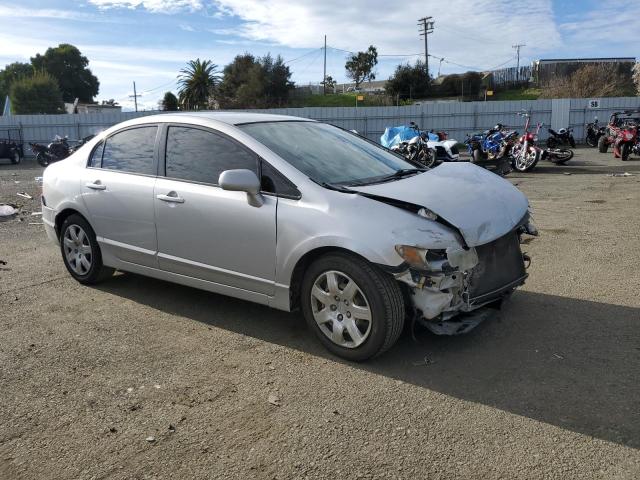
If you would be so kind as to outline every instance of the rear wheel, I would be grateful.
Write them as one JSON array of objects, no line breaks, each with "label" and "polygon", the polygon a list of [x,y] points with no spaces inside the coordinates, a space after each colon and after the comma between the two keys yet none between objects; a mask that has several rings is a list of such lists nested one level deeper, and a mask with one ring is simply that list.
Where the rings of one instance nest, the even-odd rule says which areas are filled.
[{"label": "rear wheel", "polygon": [[574,154],[573,150],[567,149],[555,149],[552,154],[552,162],[556,164],[560,164],[560,165],[564,164],[573,158]]},{"label": "rear wheel", "polygon": [[363,361],[382,353],[391,347],[399,337],[403,327],[405,312],[403,298],[398,284],[392,277],[364,260],[354,256],[342,253],[332,253],[324,256],[314,262],[308,269],[304,278],[301,290],[301,305],[306,322],[326,348],[336,355],[352,361]]},{"label": "rear wheel", "polygon": [[484,156],[480,150],[481,149],[474,149],[472,155],[472,163],[480,163],[483,159],[484,161]]},{"label": "rear wheel", "polygon": [[602,153],[607,153],[609,146],[606,136],[601,136],[598,140],[598,144],[597,142],[599,152]]},{"label": "rear wheel", "polygon": [[86,220],[78,214],[72,214],[64,220],[61,228],[60,241],[61,252],[65,266],[74,279],[83,284],[95,284],[113,275],[114,269],[103,265],[100,250],[94,231]]}]

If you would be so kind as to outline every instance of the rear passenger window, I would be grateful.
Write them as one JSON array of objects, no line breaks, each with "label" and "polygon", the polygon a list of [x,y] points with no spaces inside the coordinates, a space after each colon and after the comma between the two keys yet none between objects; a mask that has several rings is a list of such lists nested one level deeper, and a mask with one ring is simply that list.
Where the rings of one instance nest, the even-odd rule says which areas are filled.
[{"label": "rear passenger window", "polygon": [[104,141],[98,144],[94,149],[92,153],[87,166],[90,167],[100,168],[101,166],[104,147]]},{"label": "rear passenger window", "polygon": [[157,130],[157,126],[149,126],[129,129],[115,134],[109,137],[106,141],[102,158],[102,168],[122,171],[134,173],[151,175],[155,174],[154,161],[154,153]]},{"label": "rear passenger window", "polygon": [[166,153],[166,177],[217,185],[220,173],[230,169],[248,169],[257,173],[257,155],[245,149],[235,142],[221,135],[200,129],[185,127],[169,127],[167,136]]}]

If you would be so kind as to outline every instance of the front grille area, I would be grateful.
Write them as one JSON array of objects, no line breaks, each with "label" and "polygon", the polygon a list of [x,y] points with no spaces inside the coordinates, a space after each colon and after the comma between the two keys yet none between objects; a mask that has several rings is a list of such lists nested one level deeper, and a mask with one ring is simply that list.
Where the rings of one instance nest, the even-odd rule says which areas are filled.
[{"label": "front grille area", "polygon": [[472,271],[468,278],[468,298],[471,303],[479,303],[499,297],[504,289],[508,289],[523,283],[526,276],[524,261],[522,255],[518,236],[514,231],[490,243],[475,248],[480,262]]}]

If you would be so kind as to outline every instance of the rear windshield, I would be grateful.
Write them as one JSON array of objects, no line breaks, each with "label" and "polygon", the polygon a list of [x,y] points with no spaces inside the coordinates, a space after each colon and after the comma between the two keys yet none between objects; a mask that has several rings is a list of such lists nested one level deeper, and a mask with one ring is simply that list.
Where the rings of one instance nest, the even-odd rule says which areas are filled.
[{"label": "rear windshield", "polygon": [[324,123],[297,121],[287,121],[283,122],[268,122],[237,125],[243,131],[257,140],[313,180],[322,183],[347,185],[351,183],[361,183],[388,176],[399,170],[416,168],[413,164],[377,145],[349,132]]}]

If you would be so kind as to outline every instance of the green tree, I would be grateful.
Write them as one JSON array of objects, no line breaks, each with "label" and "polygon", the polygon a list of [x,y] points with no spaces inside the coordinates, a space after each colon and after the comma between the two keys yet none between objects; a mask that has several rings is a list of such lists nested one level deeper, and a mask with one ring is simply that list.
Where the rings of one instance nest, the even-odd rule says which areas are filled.
[{"label": "green tree", "polygon": [[377,49],[373,46],[369,46],[366,52],[359,52],[350,56],[345,65],[347,77],[354,81],[356,88],[364,81],[370,81],[375,79],[375,74],[374,69],[378,62],[377,59]]},{"label": "green tree", "polygon": [[336,86],[337,82],[329,75],[328,74],[324,80],[324,81],[320,82],[320,85],[326,85],[326,91],[329,92],[329,91],[333,92]]},{"label": "green tree", "polygon": [[220,80],[218,73],[218,67],[209,60],[202,61],[199,59],[189,61],[186,67],[181,70],[178,77],[179,95],[179,101],[184,109],[200,110],[209,108],[215,94],[215,90]]},{"label": "green tree", "polygon": [[0,71],[0,111],[2,111],[4,107],[4,103],[7,95],[9,95],[11,84],[18,79],[31,76],[34,71],[32,66],[28,63],[15,62],[5,66],[6,67]]},{"label": "green tree", "polygon": [[77,98],[82,102],[93,102],[93,98],[99,93],[99,82],[88,67],[89,61],[87,57],[83,56],[77,47],[69,44],[61,44],[57,47],[49,47],[43,55],[39,54],[31,58],[31,63],[36,71],[44,70],[57,80],[64,102],[72,102]]},{"label": "green tree", "polygon": [[289,93],[293,85],[290,80],[291,74],[289,67],[285,65],[284,60],[279,56],[274,59],[269,54],[259,59],[248,53],[236,56],[234,60],[224,68],[222,81],[218,90],[220,103],[223,108],[266,108],[281,105],[287,101]]},{"label": "green tree", "polygon": [[23,77],[13,82],[10,89],[10,98],[14,113],[19,114],[49,114],[62,113],[64,104],[59,86],[56,80],[53,76],[46,72],[35,72],[31,77]]},{"label": "green tree", "polygon": [[393,75],[388,80],[385,86],[386,93],[394,97],[407,98],[424,98],[429,94],[430,88],[430,80],[427,75],[427,70],[424,62],[418,61],[415,65],[403,64],[397,66]]},{"label": "green tree", "polygon": [[178,111],[178,99],[171,91],[167,91],[164,95],[162,100],[158,103],[161,110],[166,111]]}]

